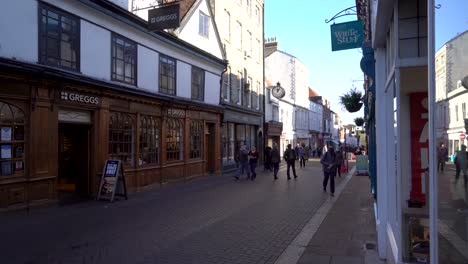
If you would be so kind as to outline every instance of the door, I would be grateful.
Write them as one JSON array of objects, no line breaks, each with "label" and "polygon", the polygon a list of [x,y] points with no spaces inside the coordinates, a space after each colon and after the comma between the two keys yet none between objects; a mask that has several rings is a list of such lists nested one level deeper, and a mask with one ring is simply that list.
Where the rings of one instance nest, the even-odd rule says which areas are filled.
[{"label": "door", "polygon": [[57,189],[59,192],[59,198],[62,202],[73,201],[79,198],[85,198],[90,194],[89,163],[89,146],[90,126],[81,124],[73,124],[59,123],[59,134],[58,155],[59,159],[58,163],[59,171],[58,176]]}]

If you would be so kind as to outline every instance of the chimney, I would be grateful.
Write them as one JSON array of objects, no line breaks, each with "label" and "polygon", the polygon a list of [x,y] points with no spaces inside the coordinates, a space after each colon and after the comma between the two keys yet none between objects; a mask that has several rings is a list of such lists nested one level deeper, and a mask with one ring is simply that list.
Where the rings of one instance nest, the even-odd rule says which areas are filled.
[{"label": "chimney", "polygon": [[274,52],[278,49],[278,43],[276,39],[276,37],[272,38],[269,38],[265,39],[265,41],[264,54],[265,58],[272,54]]}]

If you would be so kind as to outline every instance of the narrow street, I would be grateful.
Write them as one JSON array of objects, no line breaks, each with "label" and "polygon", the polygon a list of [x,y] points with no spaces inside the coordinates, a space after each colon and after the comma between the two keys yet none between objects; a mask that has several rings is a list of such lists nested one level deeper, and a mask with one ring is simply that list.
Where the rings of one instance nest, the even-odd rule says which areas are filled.
[{"label": "narrow street", "polygon": [[113,203],[95,201],[55,208],[34,209],[29,213],[13,213],[3,216],[0,234],[2,238],[0,263],[195,263],[274,263],[285,249],[298,234],[326,199],[331,199],[328,194],[323,193],[321,185],[322,175],[318,160],[309,160],[306,169],[297,167],[298,178],[287,181],[284,166],[280,171],[280,179],[274,182],[272,174],[262,172],[262,167],[255,181],[243,179],[236,181],[231,176],[210,177],[186,183],[173,184],[158,190],[149,191],[130,195],[129,200],[118,200]]}]

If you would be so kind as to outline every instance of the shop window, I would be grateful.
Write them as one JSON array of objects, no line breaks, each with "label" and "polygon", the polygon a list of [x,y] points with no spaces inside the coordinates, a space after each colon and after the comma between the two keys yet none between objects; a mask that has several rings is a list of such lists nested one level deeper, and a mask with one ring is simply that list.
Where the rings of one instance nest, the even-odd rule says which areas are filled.
[{"label": "shop window", "polygon": [[190,126],[190,158],[193,159],[201,158],[202,156],[202,148],[203,128],[203,122],[201,121],[191,121]]},{"label": "shop window", "polygon": [[232,123],[224,123],[223,126],[223,136],[222,140],[223,148],[223,164],[226,165],[235,163],[234,156],[235,158],[235,131],[234,126],[236,126]]},{"label": "shop window", "polygon": [[160,55],[159,64],[159,90],[160,92],[165,94],[176,95],[176,63],[175,59],[169,57],[164,55]]},{"label": "shop window", "polygon": [[0,176],[10,176],[23,175],[25,168],[25,117],[24,112],[17,107],[0,101]]},{"label": "shop window", "polygon": [[112,159],[117,159],[122,161],[125,166],[133,167],[134,165],[133,158],[134,160],[134,126],[132,117],[128,114],[116,112],[111,112],[110,116],[109,125],[109,157]]},{"label": "shop window", "polygon": [[203,70],[199,68],[192,66],[191,81],[191,91],[192,93],[191,98],[194,100],[203,101],[204,99],[205,74]]},{"label": "shop window", "polygon": [[183,129],[183,120],[172,118],[168,118],[167,121],[166,150],[167,157],[167,161],[172,161],[183,160],[183,134],[184,136]]},{"label": "shop window", "polygon": [[116,34],[112,34],[112,59],[111,63],[112,73],[112,80],[118,81],[134,85],[136,85],[137,49],[136,43],[128,39],[123,37]]},{"label": "shop window", "polygon": [[159,163],[160,137],[161,129],[160,125],[160,121],[156,118],[151,116],[142,116],[140,120],[140,131],[139,154],[139,165],[148,164],[154,164]]},{"label": "shop window", "polygon": [[45,4],[40,4],[39,27],[39,62],[43,64],[75,71],[79,71],[80,34],[79,19],[71,14],[64,12]]}]

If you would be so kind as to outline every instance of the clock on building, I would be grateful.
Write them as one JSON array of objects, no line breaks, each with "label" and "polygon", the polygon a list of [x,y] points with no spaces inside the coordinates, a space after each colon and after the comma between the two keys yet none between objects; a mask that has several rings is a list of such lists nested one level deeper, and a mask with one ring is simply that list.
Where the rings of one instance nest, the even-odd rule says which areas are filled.
[{"label": "clock on building", "polygon": [[284,88],[281,87],[279,81],[276,86],[272,87],[272,95],[276,98],[280,99],[284,97],[285,96],[285,92]]}]

